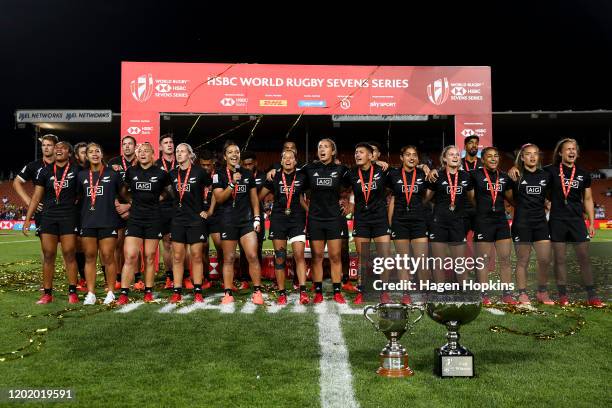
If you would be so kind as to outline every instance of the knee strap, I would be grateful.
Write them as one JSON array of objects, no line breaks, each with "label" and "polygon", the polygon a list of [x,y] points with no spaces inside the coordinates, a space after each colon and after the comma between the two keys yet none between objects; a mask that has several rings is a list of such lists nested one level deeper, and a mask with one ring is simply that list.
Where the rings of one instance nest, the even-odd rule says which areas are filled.
[{"label": "knee strap", "polygon": [[[282,270],[284,270],[286,266],[286,257],[287,253],[285,249],[281,250],[276,250],[274,251],[275,257],[275,269]],[[281,260],[281,263],[277,262],[277,260]]]}]

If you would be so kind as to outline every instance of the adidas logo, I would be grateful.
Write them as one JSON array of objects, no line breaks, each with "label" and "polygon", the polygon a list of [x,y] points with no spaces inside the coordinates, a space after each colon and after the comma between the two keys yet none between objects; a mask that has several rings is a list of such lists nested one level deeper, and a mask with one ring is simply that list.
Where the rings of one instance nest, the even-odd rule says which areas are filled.
[{"label": "adidas logo", "polygon": [[312,175],[315,176],[319,176],[318,172],[316,172]]},{"label": "adidas logo", "polygon": [[227,234],[225,232],[223,233],[222,234],[222,238],[227,238]]},{"label": "adidas logo", "polygon": [[113,230],[111,234],[113,235],[117,235],[117,234],[116,230]]},{"label": "adidas logo", "polygon": [[402,180],[398,180],[396,184],[401,184],[402,182]]},{"label": "adidas logo", "polygon": [[442,185],[448,185],[448,184],[445,180],[444,182],[443,180]]},{"label": "adidas logo", "polygon": [[478,234],[477,239],[481,240],[482,238],[483,240],[483,234]]},{"label": "adidas logo", "polygon": [[162,237],[161,231],[158,235],[159,238],[163,238]]},{"label": "adidas logo", "polygon": [[201,235],[200,238],[201,239],[203,240],[205,238],[204,235]]},{"label": "adidas logo", "polygon": [[341,233],[341,236],[344,236],[343,230]]},{"label": "adidas logo", "polygon": [[524,185],[528,184],[524,179],[521,184]]},{"label": "adidas logo", "polygon": [[134,179],[132,180],[138,180],[138,177],[136,176],[132,178]]}]

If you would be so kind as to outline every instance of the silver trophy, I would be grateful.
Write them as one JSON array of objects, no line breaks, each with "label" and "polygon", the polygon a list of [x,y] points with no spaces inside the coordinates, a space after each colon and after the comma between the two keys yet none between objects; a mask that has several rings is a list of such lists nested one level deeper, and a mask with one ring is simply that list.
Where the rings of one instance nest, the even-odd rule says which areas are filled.
[{"label": "silver trophy", "polygon": [[[382,332],[387,337],[388,342],[379,355],[381,363],[380,367],[376,371],[378,375],[386,377],[405,377],[412,376],[413,372],[408,365],[408,355],[405,348],[398,341],[406,331],[411,330],[414,326],[423,316],[423,310],[415,306],[400,304],[381,304],[374,306],[368,306],[364,308],[364,316],[377,330]],[[370,310],[374,311],[377,317],[376,322],[367,314]],[[418,313],[418,317],[412,319],[410,315],[412,311]]]},{"label": "silver trophy", "polygon": [[427,313],[431,319],[447,327],[447,343],[443,346],[434,350],[434,373],[440,377],[474,377],[474,356],[468,349],[459,344],[459,327],[472,321],[479,315],[481,308],[481,298],[478,293],[454,293],[436,294],[430,296],[426,305]]}]

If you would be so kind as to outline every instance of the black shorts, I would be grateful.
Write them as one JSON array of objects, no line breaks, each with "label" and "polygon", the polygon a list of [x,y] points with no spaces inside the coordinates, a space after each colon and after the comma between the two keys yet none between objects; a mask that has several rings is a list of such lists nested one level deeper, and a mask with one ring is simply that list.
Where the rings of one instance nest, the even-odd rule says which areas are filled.
[{"label": "black shorts", "polygon": [[224,225],[221,232],[221,240],[230,240],[237,241],[243,236],[251,232],[254,232],[253,222],[249,221],[241,224],[235,225]]},{"label": "black shorts", "polygon": [[405,220],[393,219],[391,227],[391,240],[411,240],[421,238],[425,238],[428,236],[427,231],[426,219],[410,220]]},{"label": "black shorts", "polygon": [[161,216],[160,219],[160,230],[162,234],[162,236],[164,236],[171,233],[172,225],[172,214],[162,210]]},{"label": "black shorts", "polygon": [[33,217],[35,224],[35,236],[39,237],[40,235],[41,220],[42,216],[41,213],[37,212],[36,212]]},{"label": "black shorts", "polygon": [[590,241],[590,237],[586,226],[584,220],[573,220],[569,221],[561,220],[550,220],[549,225],[551,241],[554,242],[566,242],[570,243],[573,242],[578,243]]},{"label": "black shorts", "polygon": [[464,217],[463,218],[464,224],[464,228],[466,235],[471,231],[475,231],[476,226],[477,216],[476,212],[472,210],[473,211],[466,211],[466,213]]},{"label": "black shorts", "polygon": [[551,239],[548,223],[544,220],[544,222],[536,223],[529,225],[513,223],[511,229],[512,238],[515,243],[530,243],[547,240]]},{"label": "black shorts", "polygon": [[464,219],[462,218],[457,218],[443,221],[436,218],[434,219],[429,230],[429,239],[431,242],[446,243],[461,243],[466,242],[466,233]]},{"label": "black shorts", "polygon": [[382,220],[355,221],[352,233],[352,237],[369,238],[374,238],[391,234],[390,233],[390,229],[388,223],[386,219],[380,219]]},{"label": "black shorts", "polygon": [[206,230],[206,228],[203,223],[197,226],[187,226],[177,225],[173,224],[171,228],[171,241],[174,242],[186,244],[194,244],[203,242],[207,242],[208,236]]},{"label": "black shorts", "polygon": [[338,218],[324,221],[318,220],[308,219],[307,231],[308,239],[311,240],[324,240],[347,239],[349,238],[348,232],[348,228],[346,220],[343,216]]},{"label": "black shorts", "polygon": [[210,234],[215,233],[221,233],[222,228],[222,224],[220,219],[218,216],[214,216],[207,220],[208,231]]},{"label": "black shorts", "polygon": [[74,234],[78,234],[78,229],[77,224],[76,217],[71,218],[57,219],[51,219],[48,217],[42,216],[41,222],[39,230],[39,234],[47,234],[59,236],[64,235]]},{"label": "black shorts", "polygon": [[160,227],[158,223],[153,223],[148,225],[144,225],[133,223],[128,221],[127,228],[126,226],[125,233],[125,237],[134,237],[144,239],[153,239],[157,240],[161,239],[163,235]]},{"label": "black shorts", "polygon": [[288,240],[300,235],[305,235],[305,218],[299,219],[292,219],[288,221],[281,218],[274,217],[274,214],[271,220],[269,233],[268,235],[268,239],[273,240]]},{"label": "black shorts", "polygon": [[118,228],[81,228],[80,232],[80,236],[84,238],[96,238],[99,240],[107,238],[118,238]]},{"label": "black shorts", "polygon": [[474,242],[494,242],[500,240],[511,238],[510,228],[506,219],[497,220],[485,219],[477,219],[474,232]]}]

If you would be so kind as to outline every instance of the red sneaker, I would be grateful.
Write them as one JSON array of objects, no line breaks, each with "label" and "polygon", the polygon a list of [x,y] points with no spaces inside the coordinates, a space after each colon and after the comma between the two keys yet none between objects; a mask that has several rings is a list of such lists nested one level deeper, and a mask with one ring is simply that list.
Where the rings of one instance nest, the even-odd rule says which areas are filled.
[{"label": "red sneaker", "polygon": [[83,292],[87,292],[88,291],[87,287],[87,283],[85,279],[80,279],[77,284],[77,291]]},{"label": "red sneaker", "polygon": [[123,294],[121,294],[118,299],[117,304],[120,305],[125,305],[129,303],[129,298],[127,295]]},{"label": "red sneaker", "polygon": [[255,292],[252,295],[251,299],[254,304],[259,305],[263,305],[264,303],[262,292],[259,290]]},{"label": "red sneaker", "polygon": [[518,298],[518,302],[522,305],[530,305],[531,303],[531,302],[528,295],[525,293],[521,293]]},{"label": "red sneaker", "polygon": [[492,304],[492,303],[489,297],[487,296],[483,296],[482,299],[482,305],[484,306],[488,306]]},{"label": "red sneaker", "polygon": [[403,294],[401,299],[401,303],[405,305],[408,305],[412,303],[412,299],[411,299],[410,295],[406,294]]},{"label": "red sneaker", "polygon": [[204,302],[204,298],[202,294],[200,293],[196,293],[194,296],[194,303],[200,303]]},{"label": "red sneaker", "polygon": [[203,285],[202,283],[202,288],[203,290],[207,290],[211,288],[212,286],[212,285],[211,281],[207,280],[204,280]]},{"label": "red sneaker", "polygon": [[173,294],[169,300],[168,299],[168,303],[173,303],[171,304],[177,303],[182,301],[182,295],[178,293],[173,293]]},{"label": "red sneaker", "polygon": [[509,305],[517,305],[519,302],[513,299],[512,295],[511,295],[507,294],[509,295],[504,295],[502,298],[502,302]]},{"label": "red sneaker", "polygon": [[286,305],[287,303],[287,296],[283,294],[284,295],[280,295],[277,300],[277,304],[282,305]]},{"label": "red sneaker", "polygon": [[121,288],[121,284],[120,280],[119,280],[115,282],[114,289],[116,290],[120,290]]},{"label": "red sneaker", "polygon": [[357,287],[350,281],[347,281],[346,283],[342,285],[342,290],[346,292],[349,292],[354,293],[358,291]]},{"label": "red sneaker", "polygon": [[387,304],[392,303],[391,300],[390,296],[388,292],[383,292],[380,297],[380,303]]},{"label": "red sneaker", "polygon": [[149,303],[154,301],[153,293],[152,292],[149,292],[145,293],[143,300],[145,303]]},{"label": "red sneaker", "polygon": [[173,289],[174,286],[173,281],[170,277],[166,277],[166,279],[164,289]]},{"label": "red sneaker", "polygon": [[559,306],[565,306],[569,305],[569,299],[567,295],[561,295],[563,296],[559,296],[559,298],[558,302]]},{"label": "red sneaker", "polygon": [[322,293],[316,293],[314,297],[313,302],[315,304],[322,303],[324,300]]},{"label": "red sneaker", "polygon": [[246,281],[242,281],[238,290],[248,290],[250,287],[249,283]]},{"label": "red sneaker", "polygon": [[308,294],[306,292],[302,292],[300,293],[299,302],[300,304],[305,305],[309,303],[310,301]]},{"label": "red sneaker", "polygon": [[145,285],[143,281],[141,280],[140,280],[134,284],[134,290],[141,291],[143,291],[145,289]]},{"label": "red sneaker", "polygon": [[548,305],[553,305],[555,304],[553,300],[551,300],[548,294],[548,292],[537,292],[536,297],[537,302],[541,304]]},{"label": "red sneaker", "polygon": [[229,293],[225,293],[223,298],[222,299],[221,304],[227,304],[234,303],[234,298],[233,296],[228,294]]},{"label": "red sneaker", "polygon": [[353,301],[353,304],[359,305],[363,303],[363,295],[360,291],[356,296]]},{"label": "red sneaker", "polygon": [[333,298],[335,302],[341,304],[345,304],[346,302],[345,298],[344,297],[341,292],[339,292],[334,294]]},{"label": "red sneaker", "polygon": [[193,283],[192,282],[190,278],[186,278],[184,279],[183,280],[183,287],[186,289],[190,290],[194,289]]},{"label": "red sneaker", "polygon": [[79,303],[79,299],[77,294],[75,293],[69,293],[68,298],[68,302],[71,304],[75,304]]},{"label": "red sneaker", "polygon": [[53,302],[53,296],[49,294],[43,294],[36,303],[37,304],[47,304]]},{"label": "red sneaker", "polygon": [[588,300],[588,305],[595,308],[602,308],[606,307],[606,304],[603,302],[598,297],[594,297],[589,299]]}]

